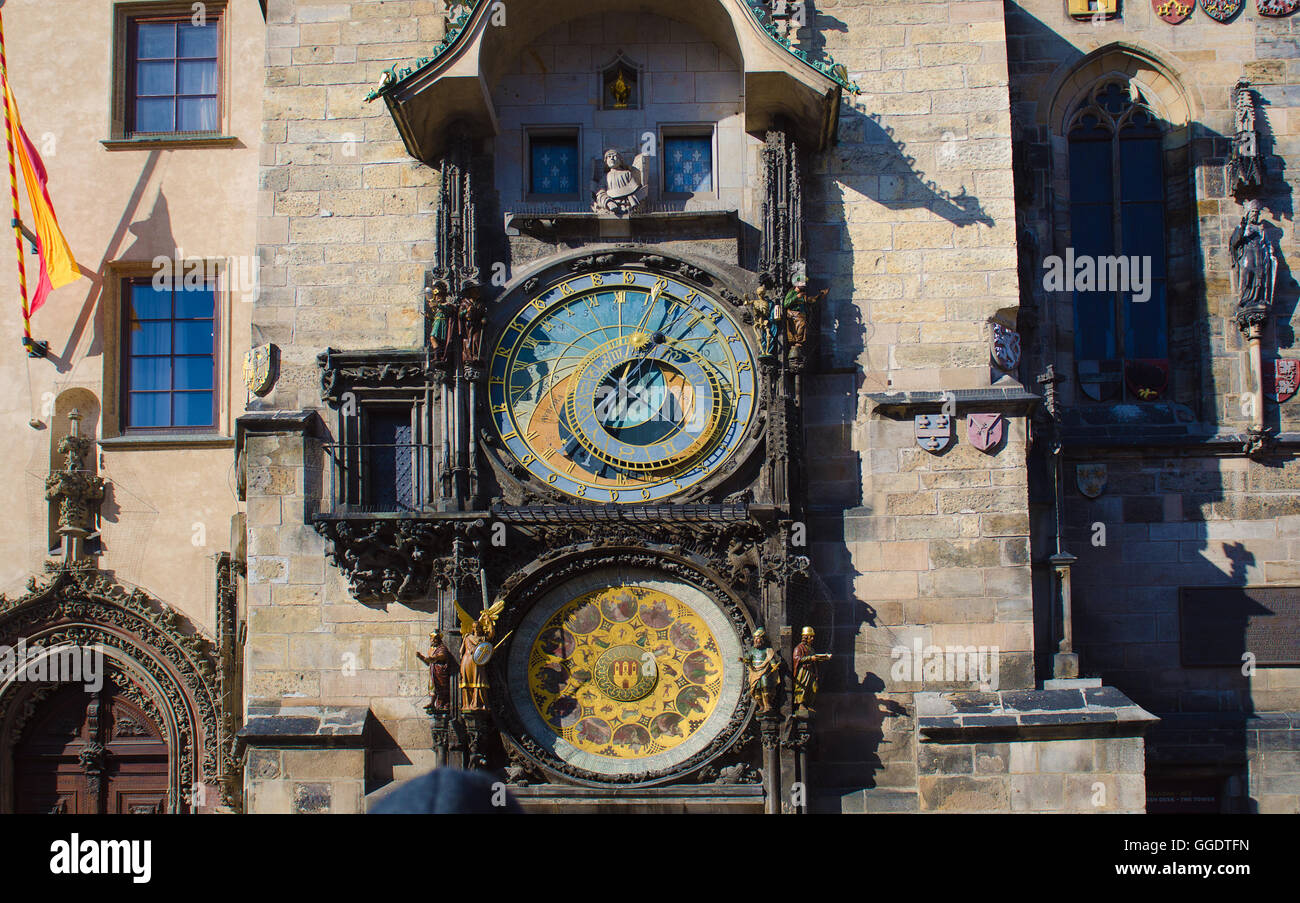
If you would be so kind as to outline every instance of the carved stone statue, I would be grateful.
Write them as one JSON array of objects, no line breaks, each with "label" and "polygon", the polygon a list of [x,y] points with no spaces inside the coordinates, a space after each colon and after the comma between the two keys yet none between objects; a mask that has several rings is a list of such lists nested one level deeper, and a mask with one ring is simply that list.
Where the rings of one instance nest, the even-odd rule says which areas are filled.
[{"label": "carved stone statue", "polygon": [[430,682],[429,686],[430,700],[428,710],[432,712],[446,712],[450,704],[450,680],[457,667],[455,659],[444,643],[443,634],[436,630],[429,634],[430,647],[427,655],[416,652],[417,657],[428,667]]},{"label": "carved stone statue", "polygon": [[769,646],[765,630],[761,628],[754,633],[754,646],[740,657],[740,661],[745,665],[748,686],[760,715],[775,712],[780,685],[780,672],[782,664],[774,649]]},{"label": "carved stone statue", "polygon": [[795,648],[793,653],[794,673],[794,702],[796,710],[813,711],[819,682],[819,663],[831,660],[831,654],[819,654],[814,652],[815,631],[810,627],[804,627],[801,633],[801,641]]},{"label": "carved stone statue", "polygon": [[594,168],[592,184],[593,198],[593,211],[600,213],[612,213],[618,215],[626,215],[635,211],[645,199],[647,191],[646,187],[644,155],[636,155],[631,166],[627,166],[618,150],[611,148],[604,151],[603,160]]},{"label": "carved stone statue", "polygon": [[441,280],[436,280],[430,287],[426,302],[429,320],[429,347],[435,360],[442,361],[446,360],[455,327],[457,315],[457,304],[449,297],[447,284]]},{"label": "carved stone statue", "polygon": [[815,295],[809,293],[806,281],[796,283],[787,293],[783,301],[783,305],[787,323],[787,336],[791,346],[803,346],[807,340],[807,327],[808,315],[813,306],[827,294],[828,288]]},{"label": "carved stone statue", "polygon": [[481,299],[479,285],[470,283],[463,290],[458,313],[460,333],[462,342],[462,361],[467,364],[481,362],[481,349],[483,333],[486,323],[486,307]]},{"label": "carved stone statue", "polygon": [[1235,85],[1233,97],[1235,132],[1234,141],[1230,151],[1229,166],[1231,189],[1235,192],[1248,192],[1262,187],[1265,179],[1264,159],[1260,152],[1258,130],[1256,122],[1255,99],[1248,80],[1242,78]]},{"label": "carved stone statue", "polygon": [[1247,202],[1245,215],[1231,237],[1229,246],[1237,276],[1239,295],[1238,310],[1255,309],[1266,309],[1271,306],[1276,275],[1276,255],[1260,221],[1260,205],[1256,200]]}]

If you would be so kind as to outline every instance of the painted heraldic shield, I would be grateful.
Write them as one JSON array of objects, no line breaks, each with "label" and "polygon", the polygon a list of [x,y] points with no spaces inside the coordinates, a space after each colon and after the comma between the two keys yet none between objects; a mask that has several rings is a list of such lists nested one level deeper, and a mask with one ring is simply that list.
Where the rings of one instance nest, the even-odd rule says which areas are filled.
[{"label": "painted heraldic shield", "polygon": [[273,370],[273,346],[268,343],[254,347],[245,353],[243,365],[243,373],[245,384],[249,391],[260,396],[265,394],[271,386]]},{"label": "painted heraldic shield", "polygon": [[971,444],[980,451],[988,451],[996,447],[1003,439],[1005,421],[1001,414],[997,413],[968,414],[967,423],[967,437]]},{"label": "painted heraldic shield", "polygon": [[938,453],[945,449],[952,439],[952,419],[949,415],[937,414],[922,414],[914,417],[916,442],[922,449],[932,453]]},{"label": "painted heraldic shield", "polygon": [[1157,16],[1169,24],[1178,24],[1186,20],[1194,10],[1196,0],[1152,0],[1152,5]]},{"label": "painted heraldic shield", "polygon": [[1275,402],[1282,403],[1291,398],[1300,386],[1300,360],[1279,358],[1274,361],[1273,374],[1273,388],[1270,394]]},{"label": "painted heraldic shield", "polygon": [[1076,466],[1076,484],[1081,494],[1090,499],[1094,499],[1100,496],[1106,487],[1107,479],[1107,465],[1103,463],[1081,463]]},{"label": "painted heraldic shield", "polygon": [[1244,0],[1200,0],[1201,5],[1206,14],[1217,21],[1226,22],[1230,20],[1240,12],[1244,4]]},{"label": "painted heraldic shield", "polygon": [[1300,6],[1300,0],[1256,0],[1257,8],[1260,14],[1264,16],[1277,17],[1287,16],[1296,11]]},{"label": "painted heraldic shield", "polygon": [[990,329],[991,355],[994,366],[1006,373],[1015,371],[1019,364],[1021,356],[1021,338],[1015,330],[995,320],[989,321]]}]

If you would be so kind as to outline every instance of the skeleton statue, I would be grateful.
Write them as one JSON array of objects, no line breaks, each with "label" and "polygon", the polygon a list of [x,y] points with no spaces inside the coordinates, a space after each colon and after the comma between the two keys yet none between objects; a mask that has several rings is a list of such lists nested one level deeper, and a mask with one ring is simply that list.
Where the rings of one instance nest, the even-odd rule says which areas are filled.
[{"label": "skeleton statue", "polygon": [[1265,309],[1271,306],[1277,265],[1275,253],[1260,221],[1260,205],[1255,199],[1246,203],[1246,212],[1230,240],[1230,250],[1237,275],[1239,294],[1239,310],[1254,309]]},{"label": "skeleton statue", "polygon": [[612,213],[616,215],[626,215],[635,211],[645,199],[647,191],[646,186],[644,155],[637,155],[629,168],[618,150],[611,148],[606,150],[601,161],[594,167],[592,183],[593,197],[593,210],[598,213]]},{"label": "skeleton statue", "polygon": [[462,338],[462,363],[480,363],[483,331],[486,323],[486,308],[480,296],[480,287],[475,283],[469,283],[463,288],[459,311],[459,325]]}]

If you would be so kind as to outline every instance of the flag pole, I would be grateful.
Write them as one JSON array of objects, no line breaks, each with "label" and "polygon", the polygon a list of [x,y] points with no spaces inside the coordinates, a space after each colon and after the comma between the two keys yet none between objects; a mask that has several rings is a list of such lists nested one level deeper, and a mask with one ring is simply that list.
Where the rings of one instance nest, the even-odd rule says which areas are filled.
[{"label": "flag pole", "polygon": [[[23,346],[27,349],[28,357],[44,357],[47,349],[46,343],[32,340],[24,254],[22,243],[23,240],[16,172],[13,125],[7,99],[4,104],[5,135],[12,204],[12,226],[14,230],[24,327]],[[0,10],[0,79],[6,89],[6,96],[12,96],[12,92],[8,91],[7,70],[3,30],[2,10]],[[0,0],[0,9],[4,4],[4,0]]]}]

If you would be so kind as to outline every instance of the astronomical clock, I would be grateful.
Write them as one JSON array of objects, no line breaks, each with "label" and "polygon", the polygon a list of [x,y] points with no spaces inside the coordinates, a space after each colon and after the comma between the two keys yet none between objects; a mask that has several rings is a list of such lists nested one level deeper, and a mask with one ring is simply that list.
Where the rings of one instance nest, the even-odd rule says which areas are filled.
[{"label": "astronomical clock", "polygon": [[[426,275],[426,345],[420,354],[392,349],[361,358],[331,351],[322,356],[324,393],[339,400],[342,434],[377,437],[375,449],[428,448],[428,457],[370,453],[391,470],[368,468],[364,442],[343,483],[357,510],[379,502],[409,514],[317,523],[357,595],[427,607],[437,624],[420,656],[429,669],[431,734],[439,762],[501,774],[526,807],[561,809],[592,804],[773,812],[792,809],[790,787],[806,782],[820,655],[805,632],[814,585],[803,546],[801,384],[813,360],[817,295],[808,289],[802,257],[797,151],[782,130],[772,130],[763,147],[764,220],[759,242],[747,246],[735,214],[645,213],[632,240],[597,241],[588,233],[558,236],[572,250],[522,257],[537,246],[520,237],[512,279],[497,288],[480,284],[475,232],[454,225],[474,221],[474,158],[468,141],[453,144],[442,164],[437,265]],[[638,177],[610,170],[605,208],[569,226],[636,218]],[[527,238],[566,226],[517,218],[513,224]],[[696,246],[673,235],[711,232],[715,239]]]}]

